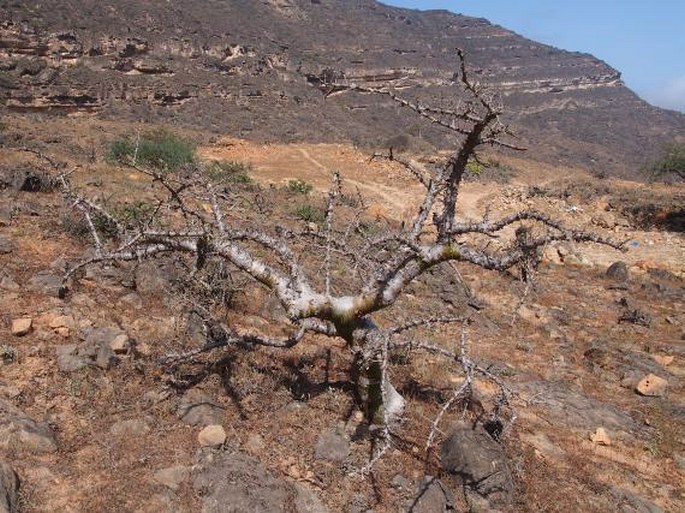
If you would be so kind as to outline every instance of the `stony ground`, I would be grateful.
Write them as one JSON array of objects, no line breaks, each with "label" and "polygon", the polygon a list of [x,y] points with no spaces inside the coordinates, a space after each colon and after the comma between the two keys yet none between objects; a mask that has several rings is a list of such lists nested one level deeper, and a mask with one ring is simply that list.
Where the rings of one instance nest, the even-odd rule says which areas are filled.
[{"label": "stony ground", "polygon": [[[544,168],[521,160],[506,161],[516,172],[509,183],[469,183],[462,192],[462,215],[471,219],[489,209],[493,216],[531,206],[560,217],[568,224],[631,241],[627,254],[594,246],[561,245],[548,249],[533,288],[528,290],[512,275],[497,275],[465,266],[440,270],[425,277],[397,306],[377,317],[380,324],[427,315],[469,311],[475,318],[469,332],[469,354],[504,379],[515,392],[518,419],[498,442],[471,421],[486,419],[493,389],[480,381],[475,388],[486,410],[450,411],[440,436],[443,449],[426,454],[424,447],[432,420],[459,380],[458,371],[434,359],[415,356],[396,362],[392,375],[410,404],[392,449],[367,479],[349,476],[371,452],[370,437],[349,385],[350,356],[342,343],[311,337],[290,352],[227,350],[168,374],[158,357],[199,344],[196,331],[184,314],[182,300],[174,294],[174,263],[91,268],[66,299],[57,297],[64,267],[87,251],[87,240],[75,233],[59,192],[22,190],[22,174],[37,162],[5,147],[0,210],[0,511],[157,511],[440,512],[449,510],[676,512],[685,508],[684,376],[685,372],[685,240],[681,231],[646,230],[628,206],[654,204],[654,224],[668,217],[683,196],[683,188],[598,180],[573,170]],[[333,168],[341,170],[347,187],[358,189],[369,200],[369,216],[377,223],[398,224],[418,199],[410,181],[393,165],[374,163],[353,147],[334,145],[253,145],[239,140],[204,140],[198,134],[202,156],[251,162],[250,174],[274,202],[287,180],[298,177],[325,191]],[[79,166],[79,184],[102,199],[146,197],[148,183],[103,162],[105,143],[131,127],[67,119],[43,125],[17,118],[5,146],[27,144]],[[241,329],[282,329],[283,320],[269,295],[237,280],[229,320]],[[441,327],[423,333],[438,344],[453,348],[459,336],[457,327]],[[456,271],[472,289],[480,311],[468,307]],[[453,475],[461,469],[473,481],[464,489]],[[282,205],[279,216],[293,218],[290,205]],[[319,202],[316,191],[305,201]]]}]

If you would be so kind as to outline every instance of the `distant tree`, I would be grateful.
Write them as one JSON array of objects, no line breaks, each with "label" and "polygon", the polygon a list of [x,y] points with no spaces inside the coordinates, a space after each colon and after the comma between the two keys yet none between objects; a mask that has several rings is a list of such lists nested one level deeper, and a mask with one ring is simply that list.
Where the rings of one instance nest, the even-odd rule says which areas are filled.
[{"label": "distant tree", "polygon": [[666,146],[661,157],[650,165],[650,170],[655,176],[676,175],[682,179],[685,179],[685,144],[679,143],[673,143]]},{"label": "distant tree", "polygon": [[[174,255],[185,258],[191,279],[202,280],[203,273],[214,265],[241,273],[273,293],[286,312],[291,326],[289,335],[273,339],[257,333],[241,334],[231,327],[226,317],[197,301],[194,307],[205,323],[207,342],[194,350],[166,355],[164,362],[171,366],[228,346],[240,348],[270,347],[286,350],[298,344],[308,332],[344,340],[354,359],[352,377],[377,440],[376,450],[363,471],[369,471],[389,447],[396,420],[401,417],[406,403],[391,382],[394,353],[421,352],[441,358],[462,372],[464,378],[433,421],[426,448],[433,446],[443,416],[459,401],[470,399],[475,378],[493,381],[500,390],[493,414],[506,425],[511,392],[499,375],[471,360],[466,349],[466,319],[444,316],[421,319],[383,329],[374,321],[374,314],[392,306],[416,279],[442,262],[467,263],[498,273],[520,266],[523,278],[534,272],[542,246],[558,240],[620,245],[591,233],[571,230],[538,211],[523,211],[497,219],[463,222],[456,217],[460,187],[475,151],[483,145],[519,149],[511,140],[510,130],[500,119],[501,109],[492,96],[471,80],[460,50],[459,108],[451,109],[429,106],[402,98],[391,89],[366,87],[336,82],[337,75],[328,72],[325,90],[345,94],[361,94],[387,97],[413,114],[458,136],[460,143],[442,165],[430,170],[396,156],[377,154],[374,158],[394,158],[425,191],[411,222],[378,234],[362,228],[359,220],[365,205],[341,193],[345,181],[334,172],[320,229],[301,232],[274,223],[244,208],[244,191],[235,196],[229,187],[218,187],[198,173],[162,172],[124,157],[125,164],[150,178],[162,197],[145,221],[134,226],[120,222],[116,215],[95,201],[88,200],[72,189],[67,174],[61,176],[69,201],[84,218],[90,229],[95,254],[72,267],[64,276],[65,289],[77,286],[78,270],[102,262],[136,261]],[[416,328],[447,323],[462,324],[454,351],[416,337]],[[103,238],[92,219],[107,219],[117,237]],[[494,250],[483,240],[494,237],[507,242],[502,250]],[[337,271],[355,272],[358,280],[334,280]],[[320,266],[306,265],[300,256],[312,257],[319,256]]]}]

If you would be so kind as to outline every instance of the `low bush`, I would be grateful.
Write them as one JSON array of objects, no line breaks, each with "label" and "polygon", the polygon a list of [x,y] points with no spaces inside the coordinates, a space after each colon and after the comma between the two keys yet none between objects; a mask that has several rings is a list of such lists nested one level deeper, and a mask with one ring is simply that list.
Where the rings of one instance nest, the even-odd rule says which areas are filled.
[{"label": "low bush", "polygon": [[204,170],[205,174],[210,181],[216,184],[220,184],[224,185],[233,184],[251,185],[255,182],[249,174],[251,170],[250,164],[239,161],[211,161],[204,164]]},{"label": "low bush", "polygon": [[114,163],[125,162],[147,166],[164,171],[176,171],[184,165],[194,163],[196,160],[194,143],[166,132],[155,132],[141,136],[139,139],[121,138],[112,141],[107,156],[107,160]]},{"label": "low bush", "polygon": [[504,184],[509,183],[515,174],[515,170],[508,166],[503,164],[497,160],[488,160],[484,161],[470,160],[466,167],[465,180],[470,182],[489,183],[495,183]]},{"label": "low bush", "polygon": [[285,189],[289,192],[296,194],[309,195],[313,190],[313,185],[310,184],[300,179],[292,179],[287,182]]},{"label": "low bush", "polygon": [[296,217],[303,221],[308,222],[313,222],[318,224],[323,222],[325,217],[323,210],[319,208],[309,204],[305,204],[296,208],[294,212]]}]

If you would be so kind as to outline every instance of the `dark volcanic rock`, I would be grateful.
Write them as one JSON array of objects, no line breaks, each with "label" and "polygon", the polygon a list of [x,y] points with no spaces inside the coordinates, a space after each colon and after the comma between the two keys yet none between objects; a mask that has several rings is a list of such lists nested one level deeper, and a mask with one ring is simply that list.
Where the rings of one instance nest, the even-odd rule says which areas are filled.
[{"label": "dark volcanic rock", "polygon": [[6,2],[0,10],[0,62],[8,62],[0,83],[0,100],[12,111],[93,112],[132,118],[143,110],[160,120],[172,113],[182,123],[258,139],[371,142],[376,144],[403,133],[421,136],[441,145],[450,142],[429,127],[407,128],[404,114],[388,102],[357,95],[339,95],[324,102],[318,87],[323,76],[365,85],[386,86],[402,85],[404,95],[432,102],[455,96],[456,47],[465,48],[475,77],[500,91],[513,123],[531,151],[541,157],[608,169],[639,169],[638,163],[660,148],[660,143],[685,132],[685,115],[652,107],[622,85],[620,73],[591,55],[564,51],[532,41],[484,20],[440,11],[422,12],[387,6],[373,0],[225,2],[148,1],[144,13],[137,3],[124,0],[106,3],[93,0],[82,0],[77,10],[63,0],[43,3]]},{"label": "dark volcanic rock", "polygon": [[219,424],[223,421],[224,413],[224,409],[220,406],[208,395],[196,389],[192,389],[184,395],[179,402],[177,413],[183,422],[192,426],[206,426]]},{"label": "dark volcanic rock", "polygon": [[282,513],[293,511],[293,503],[295,491],[291,485],[274,477],[255,459],[240,453],[227,453],[219,453],[209,461],[205,462],[195,476],[193,482],[194,489],[202,496],[202,513],[241,513],[245,512]]},{"label": "dark volcanic rock", "polygon": [[55,297],[59,297],[62,286],[62,278],[52,273],[48,270],[39,273],[28,281],[27,288],[31,291]]},{"label": "dark volcanic rock", "polygon": [[452,477],[456,483],[486,499],[492,507],[501,507],[510,505],[513,499],[513,479],[507,464],[506,457],[501,446],[493,440],[486,430],[479,424],[472,424],[461,422],[452,428],[442,447],[441,454],[441,465]]},{"label": "dark volcanic rock", "polygon": [[610,404],[604,403],[588,397],[580,390],[569,386],[563,383],[550,383],[539,381],[534,381],[520,385],[517,390],[523,393],[525,397],[535,397],[536,409],[541,409],[540,416],[551,423],[585,432],[592,431],[598,426],[602,426],[613,431],[622,431],[635,435],[644,434],[646,429],[644,425],[638,422],[628,414]]},{"label": "dark volcanic rock", "polygon": [[610,265],[606,272],[606,276],[615,280],[620,281],[627,281],[629,278],[629,271],[626,263],[622,261],[617,261]]},{"label": "dark volcanic rock", "polygon": [[2,237],[0,237],[0,254],[7,254],[11,253],[14,249],[14,244],[9,240]]},{"label": "dark volcanic rock", "polygon": [[434,478],[426,478],[419,488],[417,495],[409,505],[408,511],[415,513],[444,513],[454,510],[454,502],[452,493],[443,486],[441,482]]},{"label": "dark volcanic rock", "polygon": [[0,459],[0,513],[16,513],[18,510],[18,499],[19,481],[16,474],[10,465]]},{"label": "dark volcanic rock", "polygon": [[0,450],[24,450],[37,453],[55,452],[57,448],[57,443],[53,432],[47,424],[36,421],[8,401],[0,399]]}]

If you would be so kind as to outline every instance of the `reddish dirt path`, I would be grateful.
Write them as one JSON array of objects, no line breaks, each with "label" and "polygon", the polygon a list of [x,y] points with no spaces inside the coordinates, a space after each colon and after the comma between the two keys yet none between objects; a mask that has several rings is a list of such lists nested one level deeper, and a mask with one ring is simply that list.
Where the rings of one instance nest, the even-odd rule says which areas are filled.
[{"label": "reddish dirt path", "polygon": [[[200,155],[207,159],[248,161],[253,167],[252,176],[262,183],[281,185],[292,179],[300,179],[313,185],[321,194],[328,190],[333,171],[340,171],[347,193],[360,192],[376,215],[400,221],[410,219],[418,206],[424,190],[396,163],[369,160],[368,155],[348,145],[336,144],[278,144],[260,145],[226,137],[214,146],[201,148]],[[633,240],[628,252],[622,253],[602,246],[592,245],[579,246],[578,250],[591,265],[606,267],[616,260],[624,260],[640,272],[652,267],[662,267],[685,276],[685,238],[682,234],[662,232],[643,232],[623,225],[610,230],[596,226],[594,219],[603,211],[600,204],[587,206],[577,211],[571,201],[543,198],[533,200],[522,198],[521,193],[531,185],[541,185],[571,176],[589,178],[582,170],[554,168],[518,159],[511,159],[511,164],[519,171],[511,183],[505,185],[493,183],[465,183],[460,192],[460,213],[463,218],[474,220],[482,217],[488,209],[493,216],[529,208],[539,209],[561,219],[569,226],[599,233],[617,240]],[[640,188],[639,184],[616,182],[622,187]]]}]

